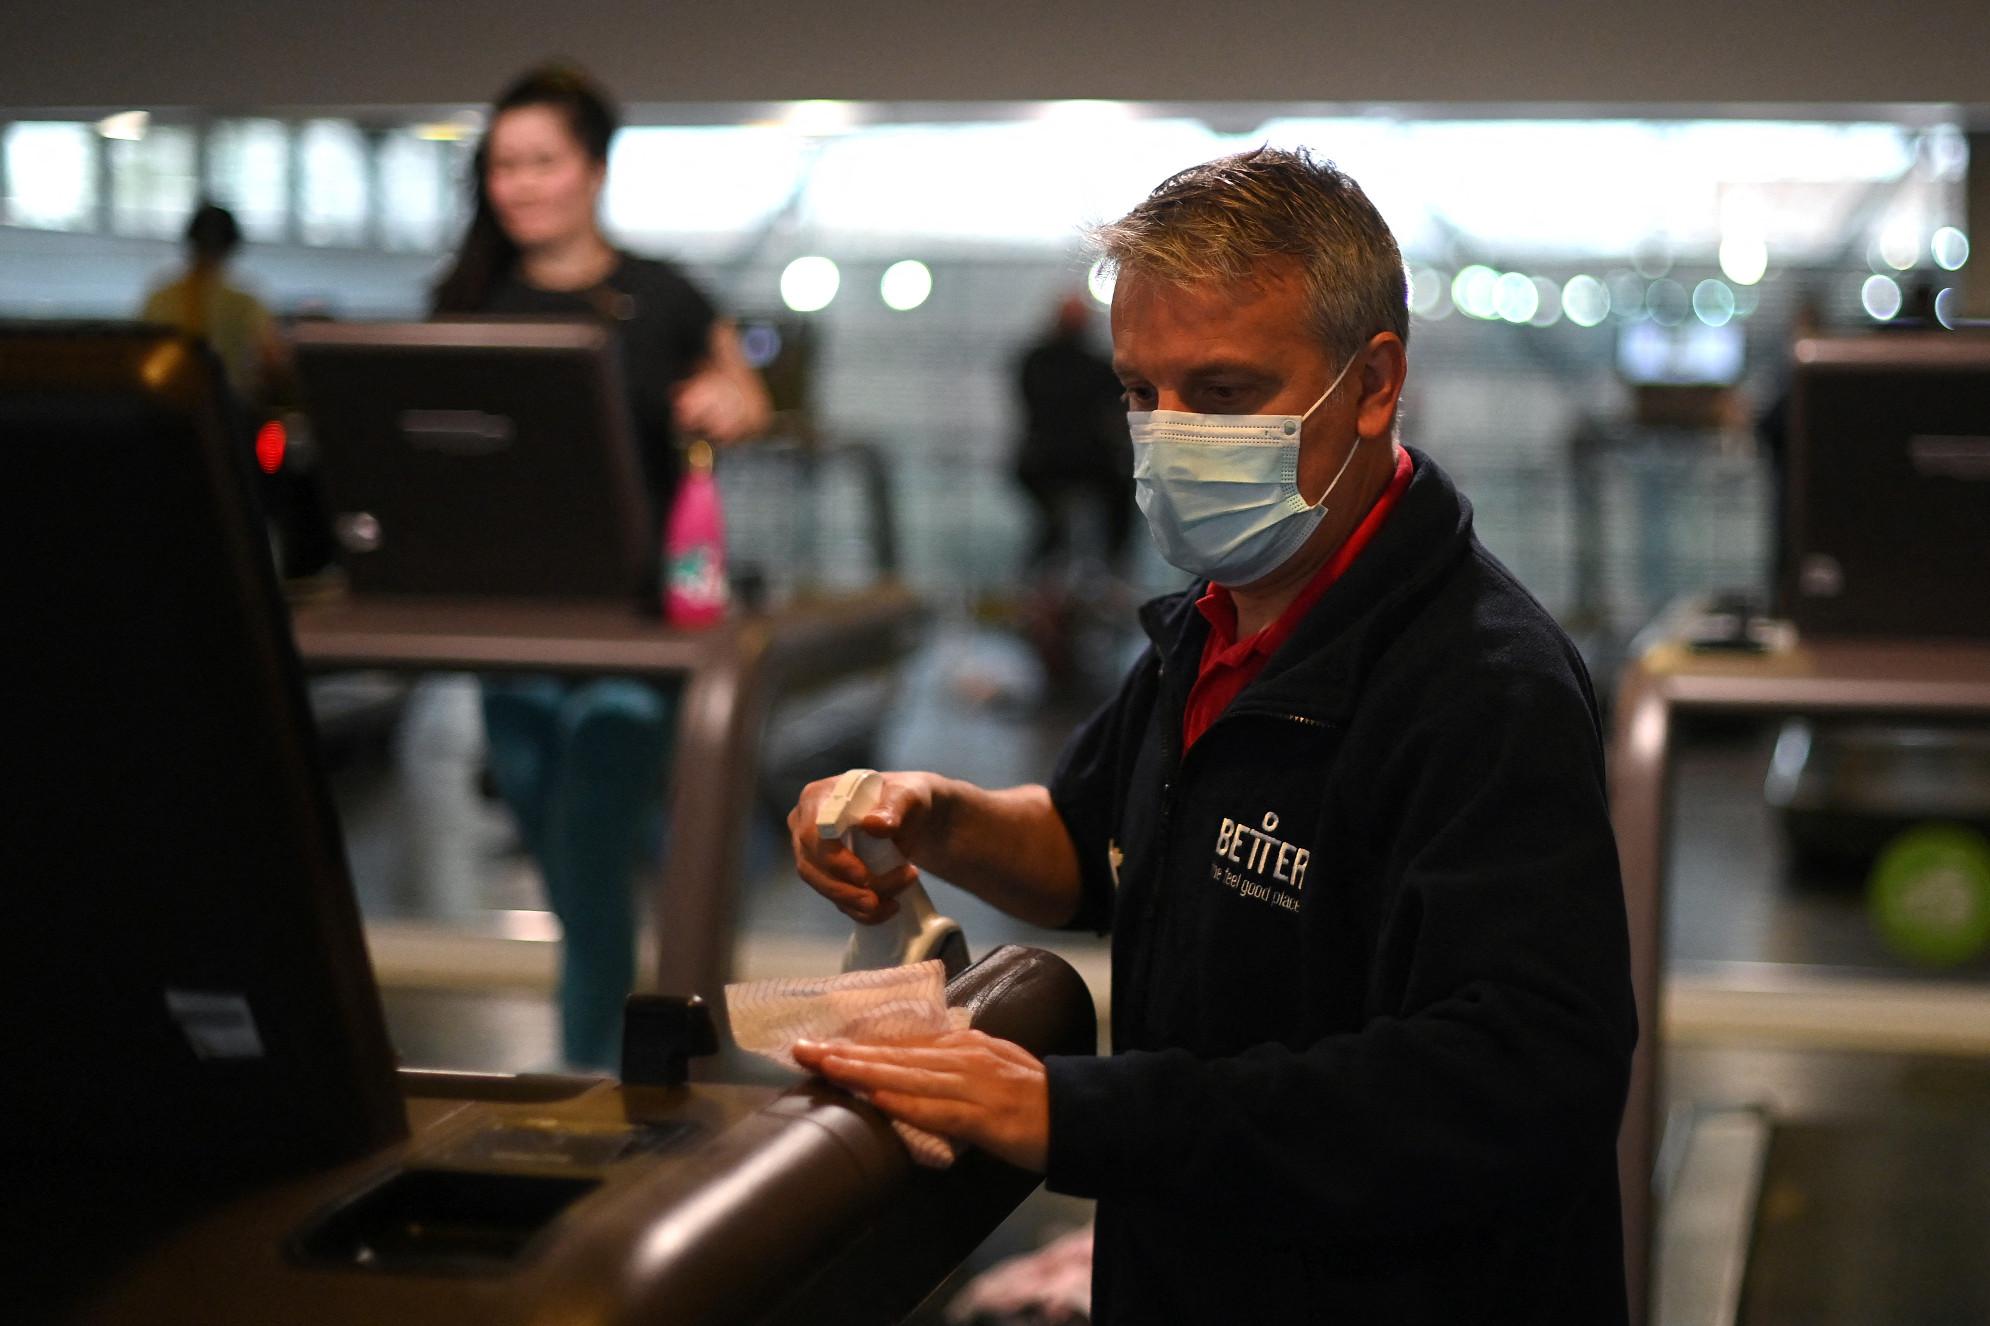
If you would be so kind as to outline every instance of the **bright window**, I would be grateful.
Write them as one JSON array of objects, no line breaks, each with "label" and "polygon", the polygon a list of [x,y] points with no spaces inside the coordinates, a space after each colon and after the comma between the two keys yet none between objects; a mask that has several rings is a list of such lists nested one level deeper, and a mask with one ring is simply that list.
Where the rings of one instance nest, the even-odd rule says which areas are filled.
[{"label": "bright window", "polygon": [[180,235],[199,199],[195,132],[184,127],[154,126],[139,139],[107,141],[111,179],[110,227],[115,234],[169,239]]},{"label": "bright window", "polygon": [[99,141],[92,125],[79,123],[23,121],[7,126],[4,146],[7,178],[6,219],[13,225],[56,230],[85,230],[95,228],[98,196],[96,172]]},{"label": "bright window", "polygon": [[1074,245],[1084,224],[1108,219],[1125,211],[1165,176],[1225,150],[1225,142],[1196,121],[1111,118],[1103,108],[1095,115],[1056,114],[1011,124],[883,126],[827,142],[805,197],[805,220],[848,237],[893,241],[920,238]]},{"label": "bright window", "polygon": [[298,202],[298,233],[306,244],[321,246],[357,246],[367,242],[369,186],[368,152],[365,137],[351,122],[330,119],[307,121],[301,128],[298,149],[301,186]]},{"label": "bright window", "polygon": [[268,118],[219,121],[209,129],[207,195],[233,212],[247,239],[259,242],[281,242],[285,237],[290,205],[290,129],[282,122]]},{"label": "bright window", "polygon": [[606,225],[621,238],[718,234],[733,238],[767,224],[790,199],[804,172],[808,151],[805,141],[786,129],[759,126],[715,128],[630,128],[619,134],[612,145],[604,209]]},{"label": "bright window", "polygon": [[454,190],[452,145],[420,136],[411,130],[399,130],[384,136],[376,159],[382,243],[391,250],[432,251],[442,247],[455,212],[451,204]]}]

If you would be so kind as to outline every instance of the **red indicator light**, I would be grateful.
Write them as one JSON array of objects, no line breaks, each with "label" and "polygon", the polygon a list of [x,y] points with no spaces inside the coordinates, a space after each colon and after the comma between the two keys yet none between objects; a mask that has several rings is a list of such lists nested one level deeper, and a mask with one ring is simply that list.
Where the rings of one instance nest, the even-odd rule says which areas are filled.
[{"label": "red indicator light", "polygon": [[257,461],[264,474],[274,474],[282,467],[287,443],[287,435],[283,422],[272,419],[261,426],[255,438],[255,452]]}]

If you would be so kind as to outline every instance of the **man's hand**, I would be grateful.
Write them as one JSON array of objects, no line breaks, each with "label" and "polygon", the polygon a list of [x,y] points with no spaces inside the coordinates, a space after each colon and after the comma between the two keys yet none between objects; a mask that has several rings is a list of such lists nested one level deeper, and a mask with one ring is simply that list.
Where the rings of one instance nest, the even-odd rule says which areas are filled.
[{"label": "man's hand", "polygon": [[[799,877],[856,922],[868,925],[881,923],[898,914],[896,895],[918,879],[917,867],[906,865],[876,877],[842,840],[820,838],[816,826],[817,809],[834,786],[836,779],[821,779],[806,786],[787,820]],[[916,861],[929,850],[929,839],[938,832],[934,775],[921,773],[887,773],[878,803],[853,831],[891,839],[910,861]]]},{"label": "man's hand", "polygon": [[874,1045],[839,1042],[799,1042],[792,1050],[797,1061],[833,1083],[862,1096],[893,1118],[980,1148],[1026,1170],[1041,1173],[1046,1169],[1049,1123],[1047,1076],[1041,1062],[1020,1046],[973,1030],[953,1032],[921,1044]]}]

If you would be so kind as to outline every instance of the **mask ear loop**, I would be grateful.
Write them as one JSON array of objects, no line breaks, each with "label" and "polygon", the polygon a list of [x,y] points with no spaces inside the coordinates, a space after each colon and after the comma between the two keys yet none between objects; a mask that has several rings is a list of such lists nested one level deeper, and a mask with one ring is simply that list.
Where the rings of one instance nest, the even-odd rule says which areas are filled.
[{"label": "mask ear loop", "polygon": [[[1342,464],[1320,498],[1306,507],[1307,511],[1322,509],[1350,465],[1362,442],[1357,430],[1354,442],[1344,458]],[[1333,392],[1351,369],[1359,355],[1351,358],[1322,395],[1301,417],[1302,425]]]},{"label": "mask ear loop", "polygon": [[1363,441],[1357,432],[1354,443],[1350,448],[1339,469],[1319,500],[1309,505],[1308,510],[1321,509],[1345,473]]},{"label": "mask ear loop", "polygon": [[1332,382],[1300,418],[1303,424],[1338,387],[1350,371],[1359,355],[1357,354],[1349,359]]}]

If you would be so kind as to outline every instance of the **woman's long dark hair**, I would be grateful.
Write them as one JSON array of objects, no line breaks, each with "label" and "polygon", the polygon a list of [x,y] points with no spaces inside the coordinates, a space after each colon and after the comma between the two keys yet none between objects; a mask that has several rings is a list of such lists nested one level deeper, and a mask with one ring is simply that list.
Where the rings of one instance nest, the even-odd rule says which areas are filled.
[{"label": "woman's long dark hair", "polygon": [[472,162],[473,215],[451,269],[435,289],[432,306],[435,313],[470,313],[482,311],[493,288],[509,275],[519,259],[519,249],[500,225],[489,200],[486,185],[490,131],[504,112],[528,106],[546,106],[560,112],[573,136],[595,162],[606,162],[609,143],[618,127],[618,114],[610,99],[579,70],[563,65],[549,65],[527,72],[502,93],[491,109],[485,133]]}]

